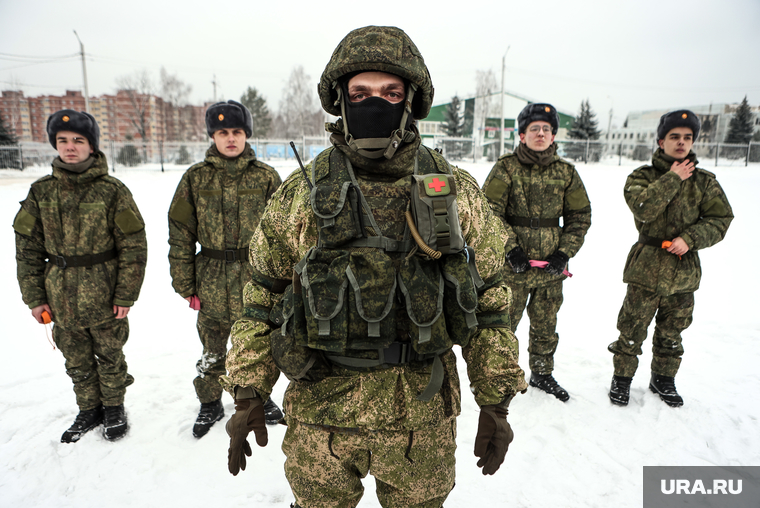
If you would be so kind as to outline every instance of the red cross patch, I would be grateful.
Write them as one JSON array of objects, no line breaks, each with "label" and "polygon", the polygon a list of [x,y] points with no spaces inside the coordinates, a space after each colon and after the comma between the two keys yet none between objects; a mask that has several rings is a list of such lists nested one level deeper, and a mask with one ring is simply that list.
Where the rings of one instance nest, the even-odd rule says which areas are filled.
[{"label": "red cross patch", "polygon": [[423,179],[423,185],[425,189],[426,195],[433,197],[449,195],[451,191],[447,175],[430,175]]}]

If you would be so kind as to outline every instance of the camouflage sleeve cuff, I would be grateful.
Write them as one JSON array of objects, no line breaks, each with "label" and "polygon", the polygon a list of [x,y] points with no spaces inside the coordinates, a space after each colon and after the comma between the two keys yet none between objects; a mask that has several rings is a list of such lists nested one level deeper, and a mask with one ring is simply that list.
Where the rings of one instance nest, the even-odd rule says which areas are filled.
[{"label": "camouflage sleeve cuff", "polygon": [[34,309],[34,308],[44,304],[48,303],[47,300],[37,300],[39,301],[35,301],[28,304],[28,308],[30,309]]},{"label": "camouflage sleeve cuff", "polygon": [[251,387],[247,387],[236,386],[233,388],[234,400],[257,398],[258,394],[255,389]]},{"label": "camouflage sleeve cuff", "polygon": [[468,345],[462,350],[467,366],[470,388],[479,406],[500,404],[510,395],[527,389],[524,372],[520,367],[517,361],[519,346],[517,339],[509,329],[491,329],[478,329]]},{"label": "camouflage sleeve cuff", "polygon": [[134,300],[129,300],[113,299],[113,304],[118,306],[125,307],[130,307],[134,305]]},{"label": "camouflage sleeve cuff", "polygon": [[688,233],[684,232],[679,235],[684,241],[686,243],[690,250],[694,250],[694,241],[690,235]]},{"label": "camouflage sleeve cuff", "polygon": [[195,289],[193,289],[191,290],[178,293],[182,298],[186,298],[195,295],[196,293]]}]

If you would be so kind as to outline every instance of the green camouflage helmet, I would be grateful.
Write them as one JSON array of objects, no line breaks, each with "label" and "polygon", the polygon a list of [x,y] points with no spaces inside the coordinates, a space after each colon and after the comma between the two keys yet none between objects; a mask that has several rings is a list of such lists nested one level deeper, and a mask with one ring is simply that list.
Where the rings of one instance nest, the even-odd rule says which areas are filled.
[{"label": "green camouflage helmet", "polygon": [[395,27],[368,26],[351,31],[336,48],[321,77],[318,87],[318,92],[324,110],[335,116],[342,116],[336,88],[339,79],[347,74],[359,71],[379,71],[396,75],[415,85],[418,89],[414,96],[412,107],[413,117],[418,120],[427,117],[433,102],[434,90],[428,69],[418,48],[404,31]]}]

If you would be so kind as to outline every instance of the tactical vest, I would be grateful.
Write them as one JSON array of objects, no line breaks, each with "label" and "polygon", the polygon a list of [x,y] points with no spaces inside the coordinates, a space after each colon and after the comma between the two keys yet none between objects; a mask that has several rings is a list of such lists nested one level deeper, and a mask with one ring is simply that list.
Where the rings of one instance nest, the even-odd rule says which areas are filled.
[{"label": "tactical vest", "polygon": [[[318,380],[304,374],[316,364],[314,351],[320,351],[330,362],[352,369],[376,369],[416,361],[433,362],[432,380],[419,400],[428,400],[441,388],[443,369],[439,356],[455,345],[466,346],[477,326],[478,289],[484,285],[475,266],[474,254],[464,241],[457,213],[455,180],[450,166],[438,153],[422,146],[418,149],[413,175],[407,177],[411,194],[405,209],[413,218],[413,228],[405,224],[401,241],[382,234],[385,224],[379,224],[360,188],[349,159],[337,149],[327,149],[312,162],[311,206],[318,223],[318,244],[310,249],[294,268],[293,282],[270,314],[270,321],[281,326],[279,332],[272,335],[272,351],[278,366],[291,379]],[[418,244],[412,237],[413,233],[419,235],[438,259],[420,253]],[[425,167],[435,166],[439,173],[418,176],[419,160],[427,157]],[[284,356],[292,353],[286,345],[296,346],[302,361],[294,363]],[[408,336],[400,336],[399,330],[406,330]]]}]

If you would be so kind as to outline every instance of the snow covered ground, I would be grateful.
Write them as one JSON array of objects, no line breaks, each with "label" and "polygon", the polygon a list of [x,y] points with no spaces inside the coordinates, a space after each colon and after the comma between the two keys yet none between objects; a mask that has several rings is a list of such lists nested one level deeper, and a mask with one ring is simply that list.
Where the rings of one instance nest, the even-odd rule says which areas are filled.
[{"label": "snow covered ground", "polygon": [[[686,403],[681,409],[669,408],[647,389],[651,339],[647,340],[628,408],[612,407],[607,397],[613,362],[605,347],[617,337],[616,319],[625,291],[621,272],[628,249],[636,238],[633,220],[622,199],[622,185],[633,166],[579,165],[593,208],[593,223],[583,248],[569,266],[575,276],[565,283],[565,302],[559,317],[560,342],[554,375],[573,397],[565,404],[533,388],[513,401],[509,418],[516,435],[503,465],[494,477],[481,476],[472,452],[479,410],[467,390],[463,390],[463,413],[458,420],[457,484],[445,506],[566,507],[641,507],[643,466],[760,466],[760,323],[755,294],[760,285],[760,235],[752,232],[760,213],[760,166],[714,168],[737,215],[725,241],[701,254],[705,277],[697,294],[694,324],[685,333],[685,357],[676,384]],[[111,444],[94,430],[75,445],[59,443],[61,433],[71,424],[77,409],[62,355],[47,342],[45,329],[34,321],[21,298],[15,278],[13,218],[32,181],[50,168],[22,173],[0,170],[0,216],[6,228],[0,239],[0,289],[2,368],[0,372],[0,507],[206,507],[210,506],[287,507],[293,500],[282,469],[284,457],[279,447],[285,427],[270,428],[270,445],[263,449],[255,447],[247,470],[232,478],[226,467],[228,439],[222,421],[199,441],[190,432],[199,406],[191,383],[201,348],[195,329],[195,314],[171,288],[167,257],[167,208],[182,171],[129,170],[115,173],[130,187],[147,223],[149,260],[143,293],[130,314],[131,334],[125,352],[135,384],[127,390],[126,404],[132,428],[125,439]],[[489,163],[462,163],[482,183],[491,168]],[[521,341],[521,365],[527,366],[527,317],[516,332]],[[372,479],[367,479],[362,507],[378,507]],[[287,383],[282,376],[272,396],[280,402]],[[284,178],[296,165],[290,162],[277,166]],[[232,399],[224,395],[225,412],[233,413]]]}]

